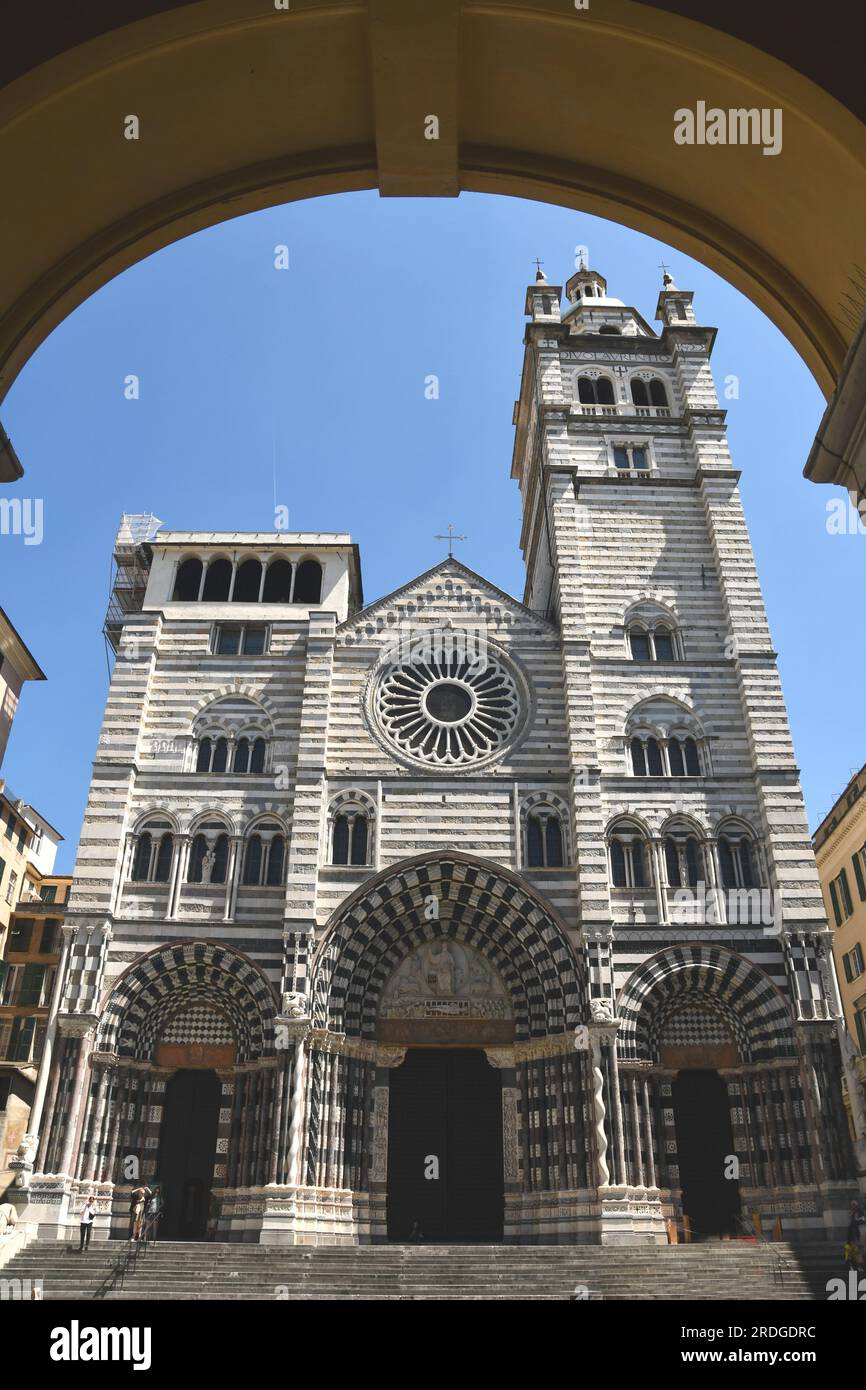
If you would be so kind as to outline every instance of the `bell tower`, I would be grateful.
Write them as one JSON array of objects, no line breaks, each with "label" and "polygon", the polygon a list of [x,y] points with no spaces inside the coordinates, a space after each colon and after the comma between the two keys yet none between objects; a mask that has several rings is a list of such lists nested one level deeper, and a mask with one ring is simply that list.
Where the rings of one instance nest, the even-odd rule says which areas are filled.
[{"label": "bell tower", "polygon": [[[791,738],[760,586],[710,363],[717,330],[697,322],[692,291],[678,289],[667,269],[655,312],[662,326],[657,333],[637,308],[611,295],[605,276],[583,263],[567,282],[561,315],[537,303],[556,288],[539,282],[528,290],[521,395],[516,405],[512,473],[522,492],[525,603],[559,625],[569,710],[576,843],[583,924],[614,936],[627,919],[667,926],[671,909],[663,833],[650,837],[647,882],[655,882],[655,902],[613,887],[604,830],[624,805],[647,827],[662,826],[678,806],[703,827],[707,842],[705,881],[722,880],[711,828],[732,813],[754,827],[764,884],[775,905],[774,923],[761,929],[762,948],[791,979],[795,970],[788,943],[801,938],[817,979],[826,965],[827,931]],[[665,753],[676,709],[700,753],[690,775],[675,749]],[[640,720],[654,766],[633,760],[628,734]],[[614,990],[615,948],[605,989]]]}]

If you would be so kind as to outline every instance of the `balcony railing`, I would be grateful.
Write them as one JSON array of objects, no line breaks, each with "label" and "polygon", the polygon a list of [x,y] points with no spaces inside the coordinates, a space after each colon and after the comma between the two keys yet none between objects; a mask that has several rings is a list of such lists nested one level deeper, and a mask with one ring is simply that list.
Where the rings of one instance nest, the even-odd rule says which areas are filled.
[{"label": "balcony railing", "polygon": [[601,416],[651,418],[672,418],[673,413],[670,407],[654,406],[637,406],[631,403],[608,405],[588,405],[577,402],[574,406],[578,413],[587,416]]}]

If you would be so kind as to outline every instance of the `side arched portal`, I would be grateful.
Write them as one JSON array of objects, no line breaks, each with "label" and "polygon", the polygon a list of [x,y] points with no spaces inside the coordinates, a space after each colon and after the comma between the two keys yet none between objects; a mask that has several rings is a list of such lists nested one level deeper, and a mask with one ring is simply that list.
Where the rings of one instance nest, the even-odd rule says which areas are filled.
[{"label": "side arched portal", "polygon": [[[752,1231],[749,1213],[771,1203],[788,1231],[800,1208],[798,1192],[816,1185],[829,1172],[841,1180],[849,1167],[848,1142],[828,1101],[838,1084],[832,1029],[810,1029],[797,1023],[785,998],[765,971],[720,943],[684,943],[664,948],[644,961],[625,982],[618,999],[618,1045],[624,1127],[620,1176],[635,1184],[651,1169],[660,1188],[669,1192],[672,1212],[687,1222],[695,1240]],[[646,1141],[629,1117],[644,1111]]]},{"label": "side arched portal", "polygon": [[[112,1236],[127,1237],[129,1194],[138,1183],[160,1188],[168,1236],[183,1239],[201,1238],[221,1220],[230,1225],[233,1198],[226,1206],[225,1193],[286,1179],[287,1134],[281,1118],[292,1077],[292,1053],[278,1050],[276,999],[268,981],[252,961],[232,948],[199,940],[167,945],[139,958],[108,990],[92,1050],[82,1034],[65,1036],[54,1107],[45,1131],[44,1169],[113,1195]],[[71,1101],[79,1093],[83,1099],[78,1113]]]}]

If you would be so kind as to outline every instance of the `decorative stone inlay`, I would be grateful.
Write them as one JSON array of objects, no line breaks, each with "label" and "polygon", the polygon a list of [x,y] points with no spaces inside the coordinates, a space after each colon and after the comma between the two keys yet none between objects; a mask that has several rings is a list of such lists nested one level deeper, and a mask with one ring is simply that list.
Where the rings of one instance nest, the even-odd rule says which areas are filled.
[{"label": "decorative stone inlay", "polygon": [[385,1182],[387,1177],[389,1087],[375,1087],[374,1092],[372,1159],[370,1178],[372,1182]]},{"label": "decorative stone inlay", "polygon": [[502,1091],[503,1164],[503,1176],[506,1183],[519,1181],[518,1110],[518,1092],[516,1088],[504,1087]]}]

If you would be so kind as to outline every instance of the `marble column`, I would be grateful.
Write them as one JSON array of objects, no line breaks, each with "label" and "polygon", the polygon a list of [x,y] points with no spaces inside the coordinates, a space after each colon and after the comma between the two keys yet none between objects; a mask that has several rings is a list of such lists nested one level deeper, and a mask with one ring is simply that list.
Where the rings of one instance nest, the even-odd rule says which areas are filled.
[{"label": "marble column", "polygon": [[87,1103],[87,1064],[92,1044],[97,1020],[91,1017],[63,1015],[60,1022],[60,1029],[78,1042],[78,1050],[70,1095],[66,1129],[64,1134],[58,1169],[61,1174],[73,1176],[73,1156],[82,1112]]}]

